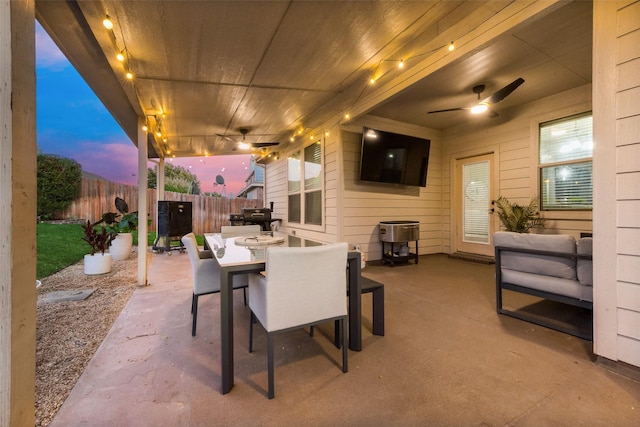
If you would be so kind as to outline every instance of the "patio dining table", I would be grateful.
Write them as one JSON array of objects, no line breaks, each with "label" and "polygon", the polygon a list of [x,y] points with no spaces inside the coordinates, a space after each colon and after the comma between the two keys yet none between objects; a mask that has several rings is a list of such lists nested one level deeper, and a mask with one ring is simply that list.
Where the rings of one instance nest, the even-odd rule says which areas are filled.
[{"label": "patio dining table", "polygon": [[[234,386],[233,315],[233,294],[232,279],[234,275],[265,271],[265,256],[268,246],[263,239],[260,245],[248,246],[244,244],[236,244],[236,240],[242,237],[225,237],[220,234],[205,234],[206,241],[220,267],[220,293],[221,359],[222,394],[229,393]],[[348,305],[349,327],[348,343],[351,350],[360,351],[362,347],[361,326],[361,276],[360,253],[349,251],[347,261],[349,295],[358,297],[350,297]],[[287,246],[316,246],[322,243],[292,235],[274,232],[274,243]]]}]

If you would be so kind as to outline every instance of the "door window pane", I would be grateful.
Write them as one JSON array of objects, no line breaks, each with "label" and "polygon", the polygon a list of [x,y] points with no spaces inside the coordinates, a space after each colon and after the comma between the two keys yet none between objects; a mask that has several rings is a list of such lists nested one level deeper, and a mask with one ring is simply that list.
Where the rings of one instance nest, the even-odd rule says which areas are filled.
[{"label": "door window pane", "polygon": [[474,243],[489,243],[489,212],[488,208],[489,204],[489,161],[467,164],[463,165],[463,187],[464,191],[463,204],[463,241]]}]

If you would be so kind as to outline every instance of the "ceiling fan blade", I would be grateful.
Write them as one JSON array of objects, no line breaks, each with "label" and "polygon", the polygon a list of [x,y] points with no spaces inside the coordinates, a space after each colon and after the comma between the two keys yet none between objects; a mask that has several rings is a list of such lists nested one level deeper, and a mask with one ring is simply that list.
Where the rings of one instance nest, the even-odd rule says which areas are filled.
[{"label": "ceiling fan blade", "polygon": [[259,148],[272,146],[279,145],[279,142],[257,142],[251,144],[253,148]]},{"label": "ceiling fan blade", "polygon": [[499,90],[489,97],[482,101],[482,103],[495,104],[500,102],[503,100],[514,91],[522,84],[524,83],[524,78],[518,78],[511,83]]},{"label": "ceiling fan blade", "polygon": [[440,110],[430,111],[426,114],[431,114],[438,113],[447,112],[458,111],[467,110],[470,108],[466,108],[461,107],[457,108],[445,109]]},{"label": "ceiling fan blade", "polygon": [[219,137],[233,142],[238,142],[235,139],[229,136],[221,134],[216,133],[215,135]]}]

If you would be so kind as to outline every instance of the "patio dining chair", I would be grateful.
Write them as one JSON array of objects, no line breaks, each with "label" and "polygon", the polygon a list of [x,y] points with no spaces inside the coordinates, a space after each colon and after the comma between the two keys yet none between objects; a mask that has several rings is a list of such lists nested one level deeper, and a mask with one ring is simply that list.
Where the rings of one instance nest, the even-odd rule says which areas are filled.
[{"label": "patio dining chair", "polygon": [[[210,250],[199,251],[196,238],[193,233],[189,233],[180,238],[187,251],[191,262],[193,278],[193,290],[191,311],[192,315],[192,337],[196,334],[198,300],[198,296],[220,292],[220,272],[218,262],[214,259]],[[235,275],[233,278],[233,290],[242,288],[244,296],[244,304],[247,305],[246,290],[248,283],[247,275]]]},{"label": "patio dining chair", "polygon": [[223,238],[235,237],[242,236],[253,236],[260,235],[261,231],[261,225],[242,225],[238,226],[221,226],[221,234]]},{"label": "patio dining chair", "polygon": [[266,275],[250,275],[249,283],[251,317],[249,336],[249,352],[253,352],[253,325],[256,318],[263,326],[267,333],[268,385],[268,398],[272,399],[274,395],[274,335],[280,333],[328,321],[338,320],[342,329],[341,339],[343,372],[348,372],[346,335],[347,302],[345,292],[346,283],[347,243],[341,243],[310,247],[270,247],[266,253]]}]

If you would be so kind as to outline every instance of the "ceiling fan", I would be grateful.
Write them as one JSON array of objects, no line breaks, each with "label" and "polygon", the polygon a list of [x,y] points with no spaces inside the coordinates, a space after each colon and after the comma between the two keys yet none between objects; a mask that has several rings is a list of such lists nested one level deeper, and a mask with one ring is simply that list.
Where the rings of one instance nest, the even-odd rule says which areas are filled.
[{"label": "ceiling fan", "polygon": [[234,151],[238,149],[245,150],[256,148],[263,148],[278,145],[280,142],[260,142],[246,143],[246,135],[249,133],[250,129],[246,128],[239,128],[238,130],[242,136],[242,141],[237,141],[229,136],[218,134],[217,135],[228,140],[232,141],[237,144],[233,148]]},{"label": "ceiling fan", "polygon": [[471,107],[462,107],[438,110],[428,112],[428,114],[447,112],[465,110],[469,110],[473,114],[480,114],[490,110],[491,117],[499,115],[491,109],[491,106],[500,102],[503,100],[525,82],[523,78],[518,78],[493,94],[487,98],[480,100],[482,92],[485,90],[485,85],[481,84],[473,87],[473,93],[477,94],[478,103]]}]

